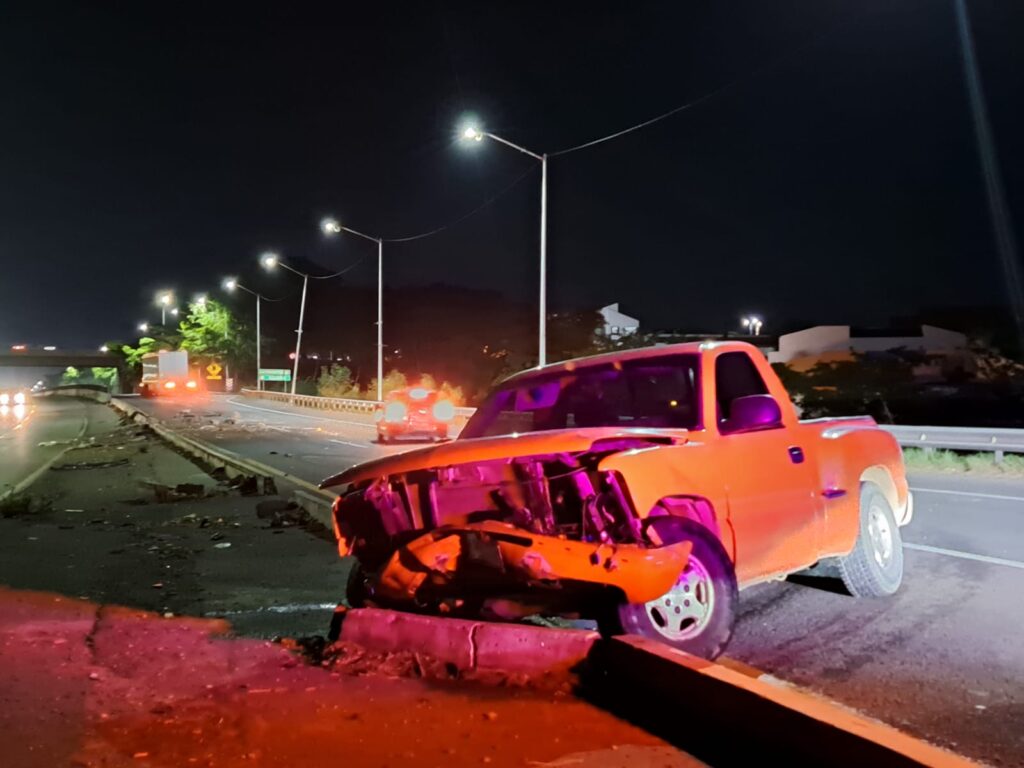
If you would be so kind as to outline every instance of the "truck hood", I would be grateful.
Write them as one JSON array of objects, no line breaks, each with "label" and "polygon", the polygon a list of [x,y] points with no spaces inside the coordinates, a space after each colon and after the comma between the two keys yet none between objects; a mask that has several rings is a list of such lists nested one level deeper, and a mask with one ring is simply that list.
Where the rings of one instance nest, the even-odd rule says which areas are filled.
[{"label": "truck hood", "polygon": [[615,441],[626,441],[621,448],[633,448],[636,441],[657,444],[677,444],[686,442],[688,432],[684,429],[661,429],[602,427],[544,431],[491,437],[458,439],[450,442],[395,454],[355,465],[322,481],[318,487],[327,488],[416,470],[444,467],[473,462],[516,458],[525,456],[580,452],[591,450],[597,442],[608,443],[606,450],[616,450]]}]

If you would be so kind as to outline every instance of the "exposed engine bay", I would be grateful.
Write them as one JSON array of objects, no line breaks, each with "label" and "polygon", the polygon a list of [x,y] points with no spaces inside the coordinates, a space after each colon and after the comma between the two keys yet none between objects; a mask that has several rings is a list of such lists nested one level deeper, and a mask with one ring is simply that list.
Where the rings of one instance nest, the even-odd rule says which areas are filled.
[{"label": "exposed engine bay", "polygon": [[602,458],[618,451],[653,446],[649,439],[597,441],[586,451],[483,460],[380,477],[362,483],[340,498],[335,506],[335,526],[342,554],[355,555],[367,577],[367,589],[376,602],[411,603],[450,611],[466,604],[474,606],[503,595],[535,607],[553,607],[563,600],[577,606],[588,593],[596,599],[611,589],[633,602],[654,599],[668,590],[686,565],[690,544],[686,542],[664,546],[648,538],[643,519],[635,513],[623,478],[616,472],[599,469]]}]

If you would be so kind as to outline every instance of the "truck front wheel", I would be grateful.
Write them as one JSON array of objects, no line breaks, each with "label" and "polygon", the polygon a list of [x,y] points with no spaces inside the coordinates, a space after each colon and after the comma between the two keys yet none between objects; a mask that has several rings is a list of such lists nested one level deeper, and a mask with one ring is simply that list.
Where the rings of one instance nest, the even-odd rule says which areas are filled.
[{"label": "truck front wheel", "polygon": [[732,636],[738,609],[738,589],[734,568],[720,541],[706,528],[693,520],[677,517],[657,517],[650,522],[663,544],[691,541],[693,546],[688,563],[674,586],[661,597],[643,604],[625,603],[617,607],[617,627],[623,632],[657,639],[685,652],[711,660],[722,653]]}]

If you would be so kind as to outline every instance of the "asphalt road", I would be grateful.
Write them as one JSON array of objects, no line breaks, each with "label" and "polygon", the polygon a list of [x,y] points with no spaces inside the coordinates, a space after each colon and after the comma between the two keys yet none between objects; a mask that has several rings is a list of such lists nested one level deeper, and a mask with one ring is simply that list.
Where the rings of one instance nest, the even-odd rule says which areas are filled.
[{"label": "asphalt road", "polygon": [[[5,425],[25,461],[9,478],[55,460],[26,491],[33,508],[0,504],[0,738],[3,768],[38,768],[56,766],[310,765],[336,754],[345,765],[457,766],[658,765],[698,768],[702,764],[664,741],[568,693],[568,680],[531,688],[457,680],[442,666],[419,667],[412,654],[385,654],[341,645],[321,654],[314,643],[303,655],[297,642],[270,643],[265,638],[323,634],[343,583],[343,569],[328,531],[287,509],[284,499],[241,495],[108,407],[93,403],[46,399],[23,426]],[[84,427],[84,439],[65,446],[37,445],[61,436],[76,437]],[[227,617],[229,625],[202,616]]]},{"label": "asphalt road", "polygon": [[62,452],[69,443],[80,436],[87,436],[88,423],[86,403],[69,398],[52,398],[43,408],[39,402],[31,401],[23,407],[13,406],[0,407],[0,496],[11,490]]},{"label": "asphalt road", "polygon": [[[973,756],[1010,765],[1024,765],[1024,646],[1018,638],[1024,615],[1024,481],[922,473],[911,478],[916,500],[914,522],[903,530],[907,550],[905,587],[891,600],[857,600],[849,597],[826,566],[818,573],[755,587],[743,593],[741,615],[729,655],[784,679],[802,684],[904,729]],[[377,445],[371,418],[360,414],[325,413],[237,396],[214,396],[206,403],[193,405],[174,401],[135,401],[136,405],[201,438],[313,482],[357,462],[405,448]]]}]

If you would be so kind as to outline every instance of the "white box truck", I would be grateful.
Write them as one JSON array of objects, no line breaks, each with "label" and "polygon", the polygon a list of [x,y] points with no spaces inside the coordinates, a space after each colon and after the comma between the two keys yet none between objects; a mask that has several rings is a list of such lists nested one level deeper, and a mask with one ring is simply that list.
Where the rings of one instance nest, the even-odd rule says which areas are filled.
[{"label": "white box truck", "polygon": [[173,351],[161,351],[147,354],[142,357],[142,376],[139,387],[139,394],[144,397],[149,397],[191,394],[200,391],[200,380],[190,373],[188,354],[184,349]]}]

